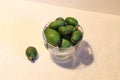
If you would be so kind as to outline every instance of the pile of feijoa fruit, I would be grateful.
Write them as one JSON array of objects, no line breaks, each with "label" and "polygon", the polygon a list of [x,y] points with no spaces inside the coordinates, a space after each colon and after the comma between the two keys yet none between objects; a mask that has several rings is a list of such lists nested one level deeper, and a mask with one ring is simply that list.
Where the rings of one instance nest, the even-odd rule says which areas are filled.
[{"label": "pile of feijoa fruit", "polygon": [[83,36],[83,32],[80,30],[79,29],[79,24],[77,20],[78,19],[75,19],[74,17],[70,17],[62,18],[64,17],[59,17],[54,20],[55,21],[50,22],[48,26],[47,25],[44,31],[44,34],[47,42],[52,45],[55,46],[57,46],[61,48],[67,48],[71,46],[73,46],[80,42],[82,40]]}]

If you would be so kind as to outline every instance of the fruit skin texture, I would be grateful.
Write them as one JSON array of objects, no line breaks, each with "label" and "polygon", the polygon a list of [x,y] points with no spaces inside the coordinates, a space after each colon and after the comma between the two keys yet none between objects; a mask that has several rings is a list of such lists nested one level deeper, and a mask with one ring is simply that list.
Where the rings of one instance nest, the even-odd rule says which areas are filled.
[{"label": "fruit skin texture", "polygon": [[48,26],[48,27],[53,29],[57,29],[61,26],[65,26],[67,24],[62,20],[57,20],[53,22],[51,22]]},{"label": "fruit skin texture", "polygon": [[65,20],[69,26],[70,25],[74,26],[78,25],[78,22],[75,18],[71,17],[67,17]]},{"label": "fruit skin texture", "polygon": [[64,26],[62,26],[58,28],[58,30],[59,34],[63,36],[63,37],[67,37],[67,36],[69,33],[66,27]]},{"label": "fruit skin texture", "polygon": [[64,18],[63,17],[59,17],[55,19],[57,20],[55,21],[60,20],[64,21]]},{"label": "fruit skin texture", "polygon": [[61,37],[59,33],[55,30],[50,28],[46,28],[45,31],[44,31],[47,42],[54,46],[58,46],[59,45],[61,41]]},{"label": "fruit skin texture", "polygon": [[72,46],[72,44],[69,40],[62,38],[62,41],[61,48],[67,48],[71,46]]},{"label": "fruit skin texture", "polygon": [[66,27],[69,32],[72,33],[75,31],[75,27],[70,25],[67,25]]},{"label": "fruit skin texture", "polygon": [[78,42],[82,40],[83,36],[82,32],[79,30],[73,32],[71,37],[71,41],[73,44],[77,44]]},{"label": "fruit skin texture", "polygon": [[37,60],[36,59],[38,54],[36,48],[32,46],[31,46],[27,48],[25,53],[26,53],[27,58],[31,61]]}]

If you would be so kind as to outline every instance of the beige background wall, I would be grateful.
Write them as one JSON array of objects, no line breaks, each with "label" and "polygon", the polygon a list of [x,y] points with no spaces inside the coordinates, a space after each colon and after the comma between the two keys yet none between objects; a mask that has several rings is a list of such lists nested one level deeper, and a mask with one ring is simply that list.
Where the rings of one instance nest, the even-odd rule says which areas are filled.
[{"label": "beige background wall", "polygon": [[56,5],[68,7],[81,9],[86,10],[94,11],[108,13],[118,15],[120,15],[120,0],[31,0],[34,1],[40,2]]}]

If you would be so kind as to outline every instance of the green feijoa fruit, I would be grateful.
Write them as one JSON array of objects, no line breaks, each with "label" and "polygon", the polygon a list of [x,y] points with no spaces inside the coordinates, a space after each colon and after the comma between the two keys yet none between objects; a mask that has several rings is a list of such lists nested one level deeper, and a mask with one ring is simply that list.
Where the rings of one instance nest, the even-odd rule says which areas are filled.
[{"label": "green feijoa fruit", "polygon": [[64,26],[62,26],[58,28],[59,35],[60,33],[63,37],[64,36],[67,34],[67,28]]},{"label": "green feijoa fruit", "polygon": [[69,32],[65,26],[62,26],[58,28],[58,30],[59,34],[60,34],[64,37],[66,38],[69,37],[70,33],[70,30]]},{"label": "green feijoa fruit", "polygon": [[65,21],[66,21],[68,25],[73,25],[74,26],[78,25],[78,23],[77,19],[76,19],[72,17],[66,17]]},{"label": "green feijoa fruit", "polygon": [[65,26],[66,25],[65,21],[59,20],[55,20],[57,21],[51,22],[48,26],[48,27],[53,29],[57,29],[61,26]]},{"label": "green feijoa fruit", "polygon": [[66,27],[69,32],[72,33],[75,31],[75,27],[70,25],[67,25]]},{"label": "green feijoa fruit", "polygon": [[77,44],[78,42],[82,40],[83,35],[81,31],[79,30],[77,30],[73,32],[71,36],[71,41],[73,44]]},{"label": "green feijoa fruit", "polygon": [[44,32],[47,42],[54,46],[58,46],[59,45],[61,41],[61,37],[59,33],[55,30],[50,28],[46,28]]},{"label": "green feijoa fruit", "polygon": [[48,26],[49,28],[56,29],[58,28],[58,24],[54,22],[51,22]]},{"label": "green feijoa fruit", "polygon": [[66,39],[62,38],[62,41],[61,48],[67,48],[71,46],[72,46],[72,42]]},{"label": "green feijoa fruit", "polygon": [[57,18],[56,19],[56,20],[60,20],[64,21],[64,18],[63,17],[59,17]]},{"label": "green feijoa fruit", "polygon": [[31,46],[27,48],[25,53],[26,53],[27,58],[31,61],[35,61],[37,58],[38,53],[37,52],[36,48],[32,46]]}]

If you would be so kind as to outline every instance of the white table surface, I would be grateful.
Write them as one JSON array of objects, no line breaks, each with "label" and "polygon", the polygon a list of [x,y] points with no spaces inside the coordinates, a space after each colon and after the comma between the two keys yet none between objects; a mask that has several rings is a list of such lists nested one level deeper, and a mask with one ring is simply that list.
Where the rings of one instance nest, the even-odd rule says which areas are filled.
[{"label": "white table surface", "polygon": [[[4,0],[6,1],[1,1],[0,6],[0,80],[120,80],[120,16],[106,14],[91,12],[75,9],[56,6],[41,3],[29,1],[12,1]],[[67,65],[65,64],[58,65],[52,60],[49,54],[49,53],[44,46],[42,36],[42,30],[45,24],[50,20],[54,19],[60,16],[64,17],[71,16],[77,18],[81,26],[83,27],[84,31],[84,37],[81,50],[80,57],[82,59],[78,59],[78,63],[76,67],[70,69],[70,65],[66,67],[62,65]],[[35,63],[30,63],[32,62],[28,61],[25,55],[25,51],[28,46],[35,46],[37,49],[39,54],[39,58],[37,59]],[[88,50],[88,47],[91,48],[91,54]]]}]

